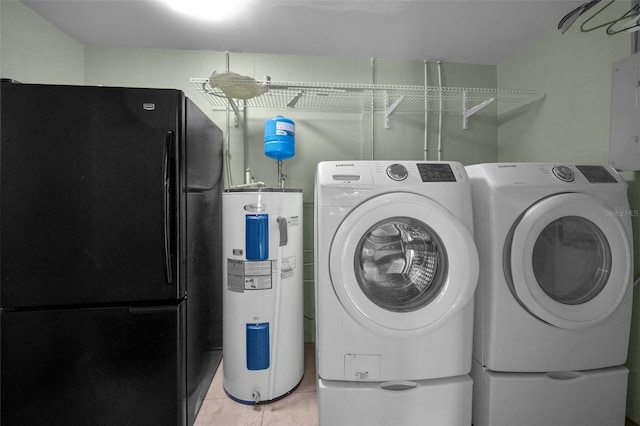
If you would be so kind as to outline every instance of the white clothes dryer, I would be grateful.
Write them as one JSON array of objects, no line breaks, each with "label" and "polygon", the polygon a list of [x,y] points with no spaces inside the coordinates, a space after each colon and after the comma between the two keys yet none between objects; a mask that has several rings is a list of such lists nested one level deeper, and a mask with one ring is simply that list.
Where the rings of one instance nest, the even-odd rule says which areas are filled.
[{"label": "white clothes dryer", "polygon": [[471,386],[470,380],[473,308],[472,302],[478,274],[478,256],[473,240],[470,184],[462,165],[456,162],[435,162],[343,161],[319,163],[316,176],[315,221],[316,345],[320,422],[335,418],[335,402],[347,398],[360,398],[365,386],[347,386],[341,382],[376,382],[376,386],[366,386],[368,406],[374,401],[384,402],[390,392],[408,391],[412,396],[406,401],[423,400],[394,408],[403,413],[398,422],[430,424],[424,400],[437,390],[429,391],[429,379],[457,377],[448,387],[453,386],[452,399],[443,408],[447,424],[470,424]]},{"label": "white clothes dryer", "polygon": [[632,242],[630,217],[634,214],[629,208],[626,183],[610,166],[541,164],[535,163],[476,164],[465,168],[472,182],[475,238],[480,258],[480,275],[475,300],[474,342],[472,377],[474,381],[473,422],[475,426],[511,425],[536,426],[542,424],[577,425],[624,424],[628,370],[621,365],[626,361],[631,319],[632,289]]},{"label": "white clothes dryer", "polygon": [[623,364],[626,360],[631,319],[633,262],[631,224],[626,182],[609,166],[539,164],[534,163],[475,164],[466,168],[472,183],[475,233],[481,266],[476,302],[474,345],[474,358],[492,371],[537,372],[572,371],[610,367]]}]

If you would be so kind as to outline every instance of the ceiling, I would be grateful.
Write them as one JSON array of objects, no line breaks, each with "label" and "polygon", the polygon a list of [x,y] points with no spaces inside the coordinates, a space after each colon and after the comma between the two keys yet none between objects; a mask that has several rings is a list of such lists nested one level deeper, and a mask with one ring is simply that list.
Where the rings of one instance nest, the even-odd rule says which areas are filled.
[{"label": "ceiling", "polygon": [[230,22],[211,22],[177,13],[158,0],[21,0],[27,6],[72,37],[85,45],[124,47],[227,51],[233,52],[307,55],[408,60],[440,60],[450,62],[485,64],[498,64],[548,31],[555,30],[561,17],[585,1],[529,0],[504,0],[498,1],[476,0],[353,0],[349,1],[327,0],[253,0],[243,12]]}]

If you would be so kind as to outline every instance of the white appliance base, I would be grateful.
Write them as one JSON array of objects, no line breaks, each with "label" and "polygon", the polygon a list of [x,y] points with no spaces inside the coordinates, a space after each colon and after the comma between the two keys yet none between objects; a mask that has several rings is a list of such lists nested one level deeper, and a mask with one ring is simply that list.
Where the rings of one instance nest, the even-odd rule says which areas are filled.
[{"label": "white appliance base", "polygon": [[474,381],[473,414],[473,426],[538,426],[543,425],[566,426],[625,426],[626,397],[628,370],[623,366],[586,371],[542,373],[508,373],[496,372],[485,369],[474,359],[472,367],[472,376]]},{"label": "white appliance base", "polygon": [[429,426],[469,426],[471,422],[472,381],[469,375],[447,378],[416,381],[362,382],[330,381],[318,380],[319,425],[368,426],[383,425],[408,426],[412,425]]}]

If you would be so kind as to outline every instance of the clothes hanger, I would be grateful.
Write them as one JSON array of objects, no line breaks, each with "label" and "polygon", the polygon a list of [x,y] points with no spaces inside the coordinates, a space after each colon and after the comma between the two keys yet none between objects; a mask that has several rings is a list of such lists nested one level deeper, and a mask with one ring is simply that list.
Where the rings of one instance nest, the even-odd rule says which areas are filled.
[{"label": "clothes hanger", "polygon": [[624,15],[619,18],[591,28],[586,29],[584,26],[597,16],[608,7],[616,1],[612,0],[603,7],[595,13],[584,22],[582,24],[580,28],[582,32],[589,32],[606,26],[609,28],[621,20],[629,18],[635,16],[637,9],[638,11],[638,6],[635,6],[624,14]]},{"label": "clothes hanger", "polygon": [[560,29],[562,34],[567,31],[578,18],[579,17],[598,3],[601,1],[599,0],[592,0],[583,4],[570,12],[562,18],[558,25],[558,29]]},{"label": "clothes hanger", "polygon": [[[634,32],[640,30],[640,26],[637,21],[640,20],[640,5],[636,5],[624,16],[618,20],[612,23],[606,30],[607,34],[612,35],[617,34],[623,32]],[[622,28],[618,30],[613,31],[612,29],[615,24],[625,18],[630,12],[634,12],[636,15],[631,19],[623,24]]]}]

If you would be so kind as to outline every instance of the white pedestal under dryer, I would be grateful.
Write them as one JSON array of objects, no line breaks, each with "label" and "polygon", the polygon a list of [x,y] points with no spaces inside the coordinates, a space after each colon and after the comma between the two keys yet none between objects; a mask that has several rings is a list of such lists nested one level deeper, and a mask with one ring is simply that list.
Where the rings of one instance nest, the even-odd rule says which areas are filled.
[{"label": "white pedestal under dryer", "polygon": [[627,356],[631,317],[633,267],[631,225],[626,182],[610,166],[536,163],[496,163],[475,165],[466,168],[472,183],[475,238],[480,258],[480,276],[477,289],[474,328],[474,422],[476,426],[510,424],[508,419],[517,419],[520,425],[554,424],[559,425],[624,424],[625,403],[628,371],[623,367]]},{"label": "white pedestal under dryer", "polygon": [[455,162],[340,161],[319,163],[317,171],[315,202],[316,340],[319,416],[321,425],[331,424],[468,425],[471,420],[471,359],[473,300],[478,271],[478,256],[473,240],[470,185],[462,164]]}]

